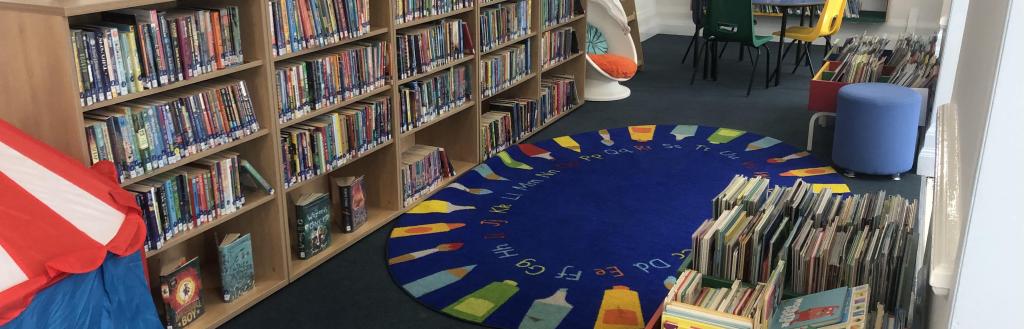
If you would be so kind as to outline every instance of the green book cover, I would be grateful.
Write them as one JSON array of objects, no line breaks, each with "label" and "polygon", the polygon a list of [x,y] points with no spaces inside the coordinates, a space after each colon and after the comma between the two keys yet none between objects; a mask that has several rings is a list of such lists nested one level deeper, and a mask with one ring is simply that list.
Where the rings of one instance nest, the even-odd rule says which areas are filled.
[{"label": "green book cover", "polygon": [[327,247],[330,243],[330,229],[331,207],[329,195],[325,193],[312,193],[301,196],[295,205],[296,219],[296,223],[298,238],[298,250],[300,259],[306,259],[318,253]]},{"label": "green book cover", "polygon": [[254,276],[254,270],[252,250],[251,235],[247,233],[243,235],[236,233],[231,233],[226,236],[218,247],[218,252],[220,261],[221,275],[223,298],[225,302],[230,302],[237,299],[253,288],[255,283]]}]

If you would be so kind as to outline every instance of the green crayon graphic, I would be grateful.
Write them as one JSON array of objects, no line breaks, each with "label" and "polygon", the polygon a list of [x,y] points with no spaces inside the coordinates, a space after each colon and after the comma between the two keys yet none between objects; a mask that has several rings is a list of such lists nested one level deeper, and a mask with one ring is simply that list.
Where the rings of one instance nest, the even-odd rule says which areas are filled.
[{"label": "green crayon graphic", "polygon": [[511,168],[526,170],[532,170],[533,167],[521,162],[512,159],[509,153],[505,151],[498,153],[497,155],[505,165]]},{"label": "green crayon graphic", "polygon": [[696,125],[677,125],[670,133],[675,136],[676,141],[679,141],[687,137],[695,136],[697,127]]},{"label": "green crayon graphic", "polygon": [[476,267],[476,265],[470,265],[441,271],[403,285],[403,288],[411,295],[417,298],[431,292],[444,287],[460,280]]},{"label": "green crayon graphic", "polygon": [[480,174],[484,178],[490,180],[501,181],[508,180],[508,179],[498,175],[486,164],[481,164],[476,167],[473,170]]},{"label": "green crayon graphic", "polygon": [[469,321],[481,323],[498,308],[502,305],[519,290],[515,281],[507,280],[500,282],[494,282],[468,295],[463,297],[454,303],[444,308],[442,311],[453,316]]},{"label": "green crayon graphic", "polygon": [[715,144],[722,144],[730,142],[736,138],[744,134],[746,131],[737,130],[726,128],[718,128],[712,135],[707,138],[708,142]]},{"label": "green crayon graphic", "polygon": [[532,305],[523,318],[518,328],[521,329],[555,329],[574,307],[566,301],[567,288],[560,288],[552,295],[546,298],[535,300]]}]

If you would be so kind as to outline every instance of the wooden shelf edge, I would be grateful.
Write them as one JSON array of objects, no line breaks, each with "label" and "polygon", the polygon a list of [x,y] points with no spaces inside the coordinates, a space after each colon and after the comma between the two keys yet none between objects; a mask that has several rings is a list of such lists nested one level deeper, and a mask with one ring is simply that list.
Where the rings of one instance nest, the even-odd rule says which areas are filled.
[{"label": "wooden shelf edge", "polygon": [[184,158],[174,163],[155,169],[140,176],[129,179],[121,183],[122,187],[136,183],[195,161],[242,144],[268,134],[270,130],[269,128],[263,128],[252,134],[239,138],[239,139],[204,150]]},{"label": "wooden shelf edge", "polygon": [[581,52],[576,53],[565,59],[557,62],[551,63],[542,67],[542,73],[548,71],[557,67],[573,60],[583,55],[585,53],[581,51]]},{"label": "wooden shelf edge", "polygon": [[447,69],[467,62],[473,59],[475,55],[471,54],[467,54],[462,58],[455,60],[432,69],[426,72],[417,74],[403,79],[398,80],[397,85],[401,85],[412,81],[417,80],[442,71]]},{"label": "wooden shelf edge", "polygon": [[536,32],[531,32],[512,40],[507,41],[503,43],[499,44],[492,48],[481,53],[481,57],[488,54],[496,51],[501,50],[507,47],[528,39],[536,35]]},{"label": "wooden shelf edge", "polygon": [[475,100],[471,99],[467,99],[464,104],[454,109],[442,114],[434,119],[423,124],[419,126],[409,130],[405,132],[400,133],[400,137],[405,137],[413,134],[420,130],[421,130],[452,116],[469,108],[475,105]]},{"label": "wooden shelf edge", "polygon": [[257,192],[259,195],[252,198],[247,197],[247,202],[239,209],[232,213],[221,216],[206,223],[184,232],[164,242],[164,245],[160,248],[146,252],[146,258],[152,257],[172,248],[179,244],[203,233],[214,227],[222,224],[244,214],[249,211],[263,205],[269,201],[274,199],[275,195]]},{"label": "wooden shelf edge", "polygon": [[493,5],[502,3],[508,1],[506,0],[495,0],[487,1],[481,0],[479,4],[480,8]]},{"label": "wooden shelf edge", "polygon": [[293,191],[304,185],[305,185],[319,177],[327,175],[347,166],[369,155],[394,143],[394,136],[391,139],[364,152],[358,154],[336,168],[330,170],[320,174],[315,175],[307,179],[298,182],[284,189],[286,193]]},{"label": "wooden shelf edge", "polygon": [[484,96],[481,92],[481,102],[487,101],[489,99],[504,92],[516,87],[529,80],[535,77],[537,74],[532,72],[521,77],[512,83],[508,86],[502,88],[487,96]]},{"label": "wooden shelf edge", "polygon": [[584,14],[578,14],[580,15],[576,15],[568,20],[564,22],[551,25],[544,26],[542,32],[546,32],[565,26],[573,23],[587,16]]},{"label": "wooden shelf edge", "polygon": [[341,108],[355,103],[377,95],[385,91],[390,90],[391,86],[390,84],[386,84],[383,86],[372,90],[336,104],[331,105],[321,109],[316,110],[301,116],[279,124],[279,129],[287,128],[293,125],[307,121],[320,115],[335,111]]},{"label": "wooden shelf edge", "polygon": [[[348,233],[338,233],[332,230],[332,242],[327,248],[316,255],[307,259],[298,259],[294,255],[290,255],[290,263],[291,273],[290,280],[294,281],[305,274],[316,268],[320,265],[376,231],[403,213],[403,210],[390,210],[382,208],[370,208],[368,213],[372,213],[380,214],[373,218],[369,218],[366,223],[354,232]],[[334,241],[334,237],[339,237],[343,238],[339,241]]]},{"label": "wooden shelf edge", "polygon": [[408,22],[400,23],[395,22],[394,28],[395,30],[404,29],[430,22],[449,17],[473,11],[476,6],[468,6],[468,7],[436,15],[418,18]]},{"label": "wooden shelf edge", "polygon": [[373,37],[387,33],[388,29],[384,27],[373,29],[362,35],[354,37],[343,39],[339,42],[321,46],[317,46],[300,50],[282,55],[273,57],[274,62],[290,59],[304,55],[313,53],[328,49],[334,48]]},{"label": "wooden shelf edge", "polygon": [[87,106],[81,107],[82,112],[86,112],[142,98],[177,89],[242,71],[257,67],[263,64],[263,60],[255,60],[233,67],[227,68],[196,76],[190,79],[180,81],[166,85],[133,93],[94,103]]}]

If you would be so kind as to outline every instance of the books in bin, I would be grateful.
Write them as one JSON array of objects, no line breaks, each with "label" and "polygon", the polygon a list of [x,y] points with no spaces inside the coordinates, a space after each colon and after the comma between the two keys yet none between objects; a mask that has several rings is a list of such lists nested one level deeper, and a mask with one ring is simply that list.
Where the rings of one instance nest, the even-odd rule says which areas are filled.
[{"label": "books in bin", "polygon": [[366,204],[366,198],[364,190],[364,176],[356,177],[332,177],[332,201],[338,214],[339,225],[346,234],[355,231],[367,221],[368,214]]},{"label": "books in bin", "polygon": [[175,329],[184,328],[204,314],[204,305],[201,293],[202,285],[198,256],[189,260],[182,258],[178,261],[167,265],[160,271],[160,290],[163,301],[166,326]]},{"label": "books in bin", "polygon": [[326,248],[330,243],[330,221],[331,217],[330,202],[328,194],[324,193],[312,193],[302,195],[295,204],[297,236],[298,246],[297,244],[298,254],[300,259],[306,259],[317,254]]},{"label": "books in bin", "polygon": [[230,233],[219,243],[218,249],[223,297],[224,302],[232,302],[252,289],[255,285],[251,235],[247,233],[243,235],[238,233]]},{"label": "books in bin", "polygon": [[853,324],[865,322],[868,311],[868,300],[870,293],[869,285],[861,285],[853,288],[843,287],[789,299],[782,301],[771,323],[770,329],[795,329],[826,328],[830,329],[849,328]]},{"label": "books in bin", "polygon": [[719,287],[705,286],[703,273],[693,270],[684,270],[665,298],[662,319],[663,328],[717,329],[726,328],[733,329],[766,328],[769,321],[778,310],[785,268],[785,262],[778,262],[768,281],[754,285],[743,284],[740,280],[735,280],[729,287]]}]

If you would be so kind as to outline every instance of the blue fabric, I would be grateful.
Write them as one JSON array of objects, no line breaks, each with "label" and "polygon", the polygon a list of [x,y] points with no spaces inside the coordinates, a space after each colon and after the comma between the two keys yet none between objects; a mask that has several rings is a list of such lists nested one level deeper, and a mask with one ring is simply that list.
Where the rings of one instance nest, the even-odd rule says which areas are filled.
[{"label": "blue fabric", "polygon": [[[552,324],[519,327],[526,313],[545,315],[556,313],[549,304],[530,311],[536,300],[551,297],[558,289],[567,288],[566,301],[573,306],[558,328],[594,328],[606,291],[619,284],[639,294],[643,322],[650,318],[668,292],[663,280],[674,275],[690,245],[690,235],[711,213],[711,201],[736,174],[771,176],[773,184],[791,185],[797,177],[779,175],[794,169],[829,167],[791,146],[748,132],[732,139],[713,137],[716,127],[654,125],[653,137],[630,133],[627,128],[607,129],[607,139],[598,131],[538,142],[532,146],[550,152],[551,159],[530,156],[529,149],[512,145],[507,151],[509,165],[497,155],[455,181],[475,193],[449,186],[399,218],[386,247],[390,265],[400,255],[432,249],[440,244],[463,243],[459,250],[438,252],[388,266],[394,281],[427,307],[440,311],[470,295],[497,302],[497,308],[479,323],[498,328],[553,328]],[[421,235],[395,237],[411,227],[438,223],[451,223],[454,228]],[[823,174],[803,178],[814,183],[843,183],[843,179],[832,171],[822,169]],[[423,279],[444,270],[475,265],[462,279],[444,275]],[[517,288],[485,289],[484,294],[473,294],[480,288],[507,280],[515,281]],[[492,173],[507,180],[486,180],[483,174]],[[791,159],[783,162],[767,160],[792,155]],[[452,205],[445,214],[443,201]],[[570,149],[575,142],[581,152]],[[475,208],[457,210],[457,205]],[[476,306],[492,303],[476,301]]]},{"label": "blue fabric", "polygon": [[921,95],[909,88],[886,83],[864,83],[847,85],[840,89],[837,98],[837,106],[835,136],[833,142],[833,161],[837,166],[859,173],[885,175],[899,174],[910,170],[913,165],[916,146],[921,103]]},{"label": "blue fabric", "polygon": [[25,311],[2,328],[101,328],[162,328],[150,292],[143,274],[141,252],[124,257],[109,254],[101,267],[91,272],[69,276],[38,293]]}]

